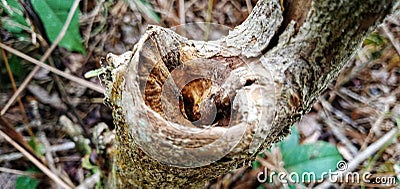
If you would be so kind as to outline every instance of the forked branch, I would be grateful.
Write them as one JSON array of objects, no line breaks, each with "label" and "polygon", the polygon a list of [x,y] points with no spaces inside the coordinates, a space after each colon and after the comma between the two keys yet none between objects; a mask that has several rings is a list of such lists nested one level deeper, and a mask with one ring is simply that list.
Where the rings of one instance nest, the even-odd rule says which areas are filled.
[{"label": "forked branch", "polygon": [[117,131],[117,148],[114,165],[115,183],[110,184],[121,188],[128,188],[133,186],[150,187],[203,187],[207,180],[228,172],[252,160],[258,152],[287,135],[290,126],[309,110],[320,94],[337,75],[339,71],[359,46],[364,37],[395,8],[397,0],[337,1],[307,0],[293,1],[264,0],[259,2],[247,20],[220,40],[209,42],[189,40],[168,29],[150,25],[147,31],[132,51],[119,56],[108,55],[105,77],[107,89],[106,96],[107,103],[112,108]]}]

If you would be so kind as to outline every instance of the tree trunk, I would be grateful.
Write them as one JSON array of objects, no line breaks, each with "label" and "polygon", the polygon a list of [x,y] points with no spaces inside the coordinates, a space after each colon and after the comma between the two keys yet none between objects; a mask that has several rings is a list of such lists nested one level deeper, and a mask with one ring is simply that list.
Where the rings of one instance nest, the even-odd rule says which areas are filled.
[{"label": "tree trunk", "polygon": [[308,112],[320,94],[337,75],[339,71],[360,45],[365,36],[387,15],[395,10],[397,0],[348,0],[334,1],[312,0],[260,0],[246,21],[232,31],[224,38],[211,42],[189,40],[168,29],[151,25],[133,50],[120,56],[108,55],[105,77],[106,83],[106,102],[113,110],[113,115],[116,127],[116,151],[113,166],[113,180],[110,186],[120,188],[142,187],[147,188],[202,188],[207,181],[248,163],[263,149],[280,140],[288,134],[290,126]]}]

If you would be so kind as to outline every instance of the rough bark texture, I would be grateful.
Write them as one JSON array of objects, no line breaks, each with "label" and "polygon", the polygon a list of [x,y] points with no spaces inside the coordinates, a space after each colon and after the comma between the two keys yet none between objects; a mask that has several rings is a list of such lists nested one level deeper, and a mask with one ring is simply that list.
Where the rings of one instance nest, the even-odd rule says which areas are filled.
[{"label": "rough bark texture", "polygon": [[260,0],[247,20],[241,25],[237,27],[226,37],[214,42],[202,42],[188,40],[167,29],[151,26],[133,50],[120,56],[110,55],[106,58],[110,64],[105,75],[107,88],[106,102],[112,108],[117,131],[114,170],[115,181],[109,186],[120,188],[142,187],[147,188],[180,188],[185,187],[202,188],[207,181],[232,170],[251,161],[259,151],[268,147],[288,134],[289,127],[308,111],[321,93],[337,75],[339,71],[359,46],[364,37],[388,14],[394,10],[396,0],[330,1],[316,0],[285,1],[269,0]]}]

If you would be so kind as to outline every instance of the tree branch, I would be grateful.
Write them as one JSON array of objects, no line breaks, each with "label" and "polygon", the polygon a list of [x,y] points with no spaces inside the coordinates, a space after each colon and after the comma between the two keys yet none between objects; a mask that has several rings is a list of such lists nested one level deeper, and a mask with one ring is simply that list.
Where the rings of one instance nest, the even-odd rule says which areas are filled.
[{"label": "tree branch", "polygon": [[289,131],[290,126],[309,110],[320,94],[337,75],[339,71],[359,46],[364,37],[394,9],[397,0],[340,1],[304,0],[296,1],[288,0],[281,3],[277,0],[260,1],[247,20],[230,32],[228,36],[217,41],[207,42],[188,40],[167,29],[151,25],[132,51],[119,56],[109,55],[107,59],[110,65],[105,67],[106,103],[112,108],[117,131],[117,147],[114,168],[116,179],[111,185],[122,188],[137,187],[203,187],[207,180],[228,172],[251,161],[259,151],[282,139]]}]

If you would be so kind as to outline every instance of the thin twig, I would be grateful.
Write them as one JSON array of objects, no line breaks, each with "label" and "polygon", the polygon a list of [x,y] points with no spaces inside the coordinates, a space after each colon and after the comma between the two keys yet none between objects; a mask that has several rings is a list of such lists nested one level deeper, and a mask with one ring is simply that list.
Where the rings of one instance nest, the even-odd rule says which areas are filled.
[{"label": "thin twig", "polygon": [[399,129],[398,128],[394,128],[388,132],[382,137],[370,145],[364,150],[359,153],[353,160],[348,162],[347,165],[347,169],[342,171],[338,171],[334,172],[339,174],[331,174],[334,176],[343,176],[345,173],[353,171],[363,162],[372,156],[387,143],[392,141],[399,133]]},{"label": "thin twig", "polygon": [[[39,131],[37,134],[40,141],[42,143],[45,150],[45,157],[47,161],[49,169],[55,174],[61,178],[70,185],[72,185],[72,183],[69,179],[69,178],[62,177],[60,173],[56,168],[54,159],[52,154],[49,149],[50,145],[49,141],[48,141],[44,132],[43,131]],[[59,184],[58,187],[59,189]]]},{"label": "thin twig", "polygon": [[363,132],[365,132],[365,129],[361,127],[358,127],[356,123],[349,117],[346,115],[341,111],[333,107],[332,105],[322,98],[319,98],[320,101],[322,106],[327,110],[331,112],[348,124],[352,126],[354,128],[358,129]]},{"label": "thin twig", "polygon": [[399,42],[393,35],[390,31],[386,24],[385,23],[382,27],[383,30],[386,36],[388,37],[392,44],[395,48],[399,56],[400,54],[400,46]]},{"label": "thin twig", "polygon": [[251,5],[251,0],[246,0],[246,6],[249,14],[250,14],[253,8],[252,3]]},{"label": "thin twig", "polygon": [[339,92],[340,95],[340,93],[348,96],[355,100],[356,100],[364,104],[370,105],[368,104],[370,104],[370,100],[365,97],[354,92],[344,87],[341,87],[338,92]]},{"label": "thin twig", "polygon": [[[64,151],[68,150],[75,149],[75,146],[76,147],[74,142],[66,142],[61,144],[50,146],[48,150],[48,151],[53,152]],[[1,154],[0,157],[0,162],[7,161],[13,161],[19,159],[23,157],[23,154],[22,154],[18,152],[14,152],[6,154]]]},{"label": "thin twig", "polygon": [[21,146],[17,143],[1,130],[0,131],[0,136],[4,137],[6,140],[18,150],[35,165],[44,173],[50,178],[54,181],[61,186],[66,189],[72,189],[72,187],[62,180],[50,170],[40,162],[33,156]]},{"label": "thin twig", "polygon": [[17,170],[13,169],[6,168],[4,167],[0,167],[0,172],[10,173],[12,174],[21,175],[33,177],[37,177],[41,175],[41,173],[35,173],[24,171]]},{"label": "thin twig", "polygon": [[[17,88],[15,82],[14,77],[11,70],[6,53],[4,49],[1,49],[2,56],[4,60],[4,62],[6,66],[7,71],[9,75],[10,80],[13,88],[13,91],[16,92],[17,90]],[[17,100],[18,102],[19,107],[23,118],[23,120],[25,124],[29,124],[29,120],[26,113],[25,109],[20,97],[18,96]],[[33,136],[33,133],[30,127],[27,128],[29,129],[27,129],[30,136]]]},{"label": "thin twig", "polygon": [[208,5],[207,12],[206,23],[207,29],[205,34],[204,35],[204,41],[208,41],[209,40],[209,36],[211,27],[210,23],[212,18],[213,1],[214,0],[208,0]]},{"label": "thin twig", "polygon": [[399,130],[398,128],[394,128],[392,129],[379,139],[370,145],[369,146],[369,147],[359,153],[352,161],[348,163],[348,169],[345,171],[352,171],[356,169],[359,164],[369,158],[385,145],[386,143],[391,142],[398,134],[399,136]]},{"label": "thin twig", "polygon": [[[353,160],[347,163],[347,169],[340,171],[333,172],[330,176],[330,180],[340,180],[338,179],[346,174],[346,173],[354,171],[361,163],[372,156],[381,148],[386,144],[389,142],[392,142],[394,138],[398,135],[399,135],[399,130],[398,128],[394,128],[388,132],[383,136],[364,150],[359,153]],[[327,181],[315,188],[326,188],[328,184],[332,184]]]},{"label": "thin twig", "polygon": [[[8,109],[14,102],[16,99],[26,87],[36,73],[40,70],[40,66],[35,66],[33,70],[30,73],[25,79],[19,87],[8,101],[6,105],[5,105],[1,111],[0,115],[4,115],[5,113]],[[1,43],[0,46],[2,45]]]},{"label": "thin twig", "polygon": [[[80,0],[75,0],[70,10],[67,18],[65,22],[63,27],[57,37],[52,44],[39,61],[35,59],[31,58],[31,59],[35,60],[35,62],[29,61],[33,63],[37,62],[43,63],[50,55],[60,41],[61,41],[65,34],[69,26],[75,11],[76,11],[79,5]],[[5,106],[0,113],[0,115],[3,115],[14,102],[15,100],[25,88],[30,81],[40,68],[39,66],[35,66],[35,67],[24,81],[18,89],[13,95]],[[0,47],[8,51],[13,53],[15,51],[19,52],[20,51],[15,50],[11,50],[12,48],[7,46],[3,44],[2,43]],[[21,53],[20,55],[15,54],[23,58],[21,54],[26,56],[26,57],[30,57],[20,52]],[[99,88],[99,92],[104,90],[100,89]],[[93,89],[93,90],[98,91],[98,90]],[[50,67],[45,64],[47,67]],[[51,71],[51,70],[47,68],[47,69]],[[61,75],[62,76],[65,74]],[[84,81],[86,80],[81,80]]]},{"label": "thin twig", "polygon": [[[0,42],[0,48],[2,48],[26,60],[40,66],[39,68],[41,67],[50,71],[65,78],[78,83],[91,89],[100,93],[104,93],[104,89],[100,86],[88,81],[75,76],[62,71],[48,65],[29,56]],[[3,115],[11,105],[16,98],[16,96],[17,92],[22,92],[23,89],[20,87],[2,110],[0,115]]]},{"label": "thin twig", "polygon": [[380,132],[379,127],[381,126],[384,119],[386,115],[385,115],[389,110],[389,104],[385,104],[385,108],[384,112],[379,112],[380,114],[378,118],[374,123],[370,129],[368,134],[360,148],[360,150],[363,150],[368,144],[373,137],[375,133],[379,138],[379,134]]},{"label": "thin twig", "polygon": [[86,179],[78,186],[77,187],[76,189],[83,189],[94,188],[96,184],[100,179],[100,172],[97,172],[95,173]]},{"label": "thin twig", "polygon": [[[4,49],[1,49],[2,56],[8,73],[10,81],[14,91],[14,93],[17,89],[12,71],[10,67],[6,53]],[[19,96],[17,99],[17,100],[20,107],[21,112],[24,120],[27,121],[29,121],[28,120],[25,109],[21,100]]]},{"label": "thin twig", "polygon": [[358,74],[359,74],[361,70],[362,70],[369,65],[372,61],[367,58],[366,52],[368,48],[366,47],[365,47],[360,50],[356,54],[359,59],[360,62],[357,64],[358,63],[354,63],[354,67],[350,68],[352,69],[350,73],[346,74],[345,73],[347,72],[341,72],[345,75],[340,74],[337,80],[338,81],[335,85],[335,88],[339,88],[337,87],[342,86],[346,83],[352,79]]},{"label": "thin twig", "polygon": [[[90,36],[91,38],[91,33],[93,24],[96,17],[100,11],[102,6],[103,6],[105,0],[101,0],[101,1],[97,3],[96,7],[87,15],[85,15],[89,17],[85,18],[89,20],[89,23],[85,32],[84,33],[84,43],[85,47],[87,47],[89,42]],[[80,21],[82,24],[82,19]]]},{"label": "thin twig", "polygon": [[330,117],[326,115],[327,113],[325,112],[321,114],[322,118],[326,121],[324,121],[332,131],[335,136],[345,145],[350,152],[351,152],[352,156],[355,156],[358,152],[357,148],[352,144],[352,143],[339,128],[334,125],[333,122]]},{"label": "thin twig", "polygon": [[[87,128],[83,126],[84,124],[82,120],[78,114],[77,110],[76,110],[75,106],[71,105],[70,100],[70,99],[60,78],[58,75],[53,75],[54,79],[54,80],[58,88],[60,93],[63,100],[67,105],[69,109],[69,110],[76,118],[84,131],[83,135],[87,137],[89,132]],[[49,61],[50,65],[54,67],[54,62],[52,58],[50,56]],[[94,142],[91,139],[90,137],[90,142]]]},{"label": "thin twig", "polygon": [[185,24],[185,4],[184,0],[179,0],[179,14],[180,24],[183,25]]}]

